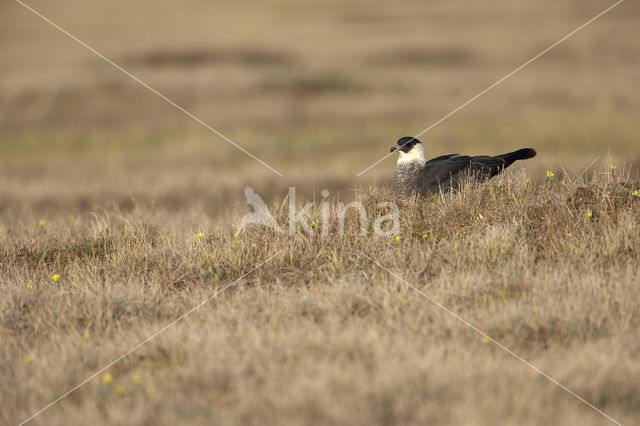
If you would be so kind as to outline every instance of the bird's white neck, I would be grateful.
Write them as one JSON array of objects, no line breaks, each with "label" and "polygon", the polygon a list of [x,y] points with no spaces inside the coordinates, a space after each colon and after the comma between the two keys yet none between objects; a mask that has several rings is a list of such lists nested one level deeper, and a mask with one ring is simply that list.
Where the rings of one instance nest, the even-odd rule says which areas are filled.
[{"label": "bird's white neck", "polygon": [[416,143],[408,153],[403,152],[399,150],[399,155],[397,163],[400,164],[415,162],[426,163],[426,154],[424,146],[420,143]]}]

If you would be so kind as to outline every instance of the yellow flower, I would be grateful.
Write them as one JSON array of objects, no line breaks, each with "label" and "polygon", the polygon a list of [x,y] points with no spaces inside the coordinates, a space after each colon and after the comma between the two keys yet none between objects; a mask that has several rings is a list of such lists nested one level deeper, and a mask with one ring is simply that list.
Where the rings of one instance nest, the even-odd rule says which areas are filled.
[{"label": "yellow flower", "polygon": [[133,377],[132,375],[131,382],[134,384],[138,385],[142,383],[142,377],[138,375],[134,375]]},{"label": "yellow flower", "polygon": [[485,336],[484,338],[483,336],[482,342],[486,344],[491,343],[492,340],[489,337]]},{"label": "yellow flower", "polygon": [[638,190],[634,190],[636,191],[633,191],[631,195],[635,197],[638,197],[639,195]]},{"label": "yellow flower", "polygon": [[587,215],[588,218],[592,218],[593,214],[592,212],[588,212]]},{"label": "yellow flower", "polygon": [[32,290],[33,289],[33,285],[30,283],[26,283],[26,287],[28,290]]},{"label": "yellow flower", "polygon": [[204,236],[205,235],[201,232],[198,232],[197,237],[199,238],[203,238]]},{"label": "yellow flower", "polygon": [[526,184],[530,184],[530,182],[531,182],[529,178],[525,179],[524,183]]},{"label": "yellow flower", "polygon": [[428,237],[428,233],[427,235],[426,233],[422,235],[423,240],[424,239],[427,239]]},{"label": "yellow flower", "polygon": [[45,221],[43,220],[39,220],[38,222],[38,226],[41,227],[43,227],[45,225]]},{"label": "yellow flower", "polygon": [[114,379],[112,375],[108,373],[107,373],[102,376],[102,382],[106,384],[113,382],[113,378]]},{"label": "yellow flower", "polygon": [[550,178],[554,177],[554,173],[551,171],[547,170],[546,173],[547,178]]},{"label": "yellow flower", "polygon": [[25,363],[29,363],[33,361],[33,357],[34,358],[32,354],[26,354],[23,359]]},{"label": "yellow flower", "polygon": [[399,242],[401,238],[398,234],[395,238],[395,241],[398,242]]},{"label": "yellow flower", "polygon": [[124,386],[118,385],[115,389],[116,394],[121,396],[125,394],[125,390]]},{"label": "yellow flower", "polygon": [[52,279],[55,283],[56,282],[60,279],[60,275],[56,273],[57,274],[53,274]]},{"label": "yellow flower", "polygon": [[316,222],[314,221],[312,221],[310,226],[313,227],[315,227],[316,226]]}]

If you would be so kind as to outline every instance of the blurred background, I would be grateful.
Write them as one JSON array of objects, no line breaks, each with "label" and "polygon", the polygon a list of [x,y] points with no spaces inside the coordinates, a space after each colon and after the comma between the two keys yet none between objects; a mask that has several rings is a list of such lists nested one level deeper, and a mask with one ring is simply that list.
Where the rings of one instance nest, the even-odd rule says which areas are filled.
[{"label": "blurred background", "polygon": [[[421,1],[341,0],[301,1],[285,0],[239,1],[222,0],[58,1],[30,0],[29,5],[284,174],[280,178],[14,1],[0,3],[0,214],[30,211],[37,215],[61,211],[84,213],[103,207],[126,211],[143,202],[171,211],[200,207],[213,214],[243,201],[243,186],[252,185],[264,198],[283,197],[291,184],[305,190],[347,191],[357,185],[390,183],[396,158],[392,156],[357,179],[355,174],[386,154],[399,137],[416,134],[612,4],[604,0],[523,1],[491,0]],[[640,3],[625,2],[420,138],[431,157],[454,152],[469,154],[496,154],[526,146],[537,149],[539,156],[522,164],[534,180],[547,170],[579,172],[595,160],[597,164],[633,162],[640,157]]]}]

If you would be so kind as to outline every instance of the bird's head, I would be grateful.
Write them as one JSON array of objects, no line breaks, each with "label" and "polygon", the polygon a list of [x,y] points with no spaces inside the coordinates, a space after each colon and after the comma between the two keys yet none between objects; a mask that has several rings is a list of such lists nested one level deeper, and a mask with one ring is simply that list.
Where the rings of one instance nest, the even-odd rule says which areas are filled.
[{"label": "bird's head", "polygon": [[398,163],[401,163],[415,161],[419,161],[426,162],[426,155],[424,147],[420,141],[416,138],[407,136],[400,138],[395,146],[391,147],[390,153],[397,152],[399,153]]}]

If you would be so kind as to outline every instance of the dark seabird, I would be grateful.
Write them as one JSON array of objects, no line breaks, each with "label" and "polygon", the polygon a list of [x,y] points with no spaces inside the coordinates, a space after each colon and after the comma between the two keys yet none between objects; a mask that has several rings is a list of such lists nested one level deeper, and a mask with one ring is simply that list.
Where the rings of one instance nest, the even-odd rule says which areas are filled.
[{"label": "dark seabird", "polygon": [[412,137],[404,137],[398,140],[397,145],[391,148],[390,152],[398,152],[399,156],[395,170],[394,177],[399,200],[405,203],[413,201],[419,197],[443,191],[448,191],[457,189],[466,176],[479,180],[486,180],[500,173],[506,168],[518,160],[528,159],[536,156],[536,150],[529,148],[525,148],[512,152],[495,156],[470,156],[455,154],[450,154],[437,157],[427,161],[424,146],[419,140]]}]

